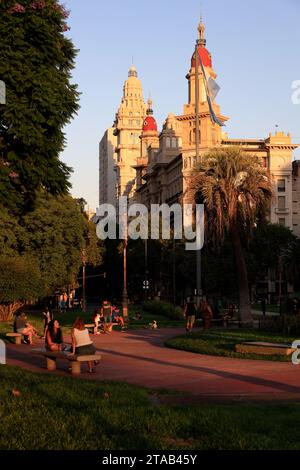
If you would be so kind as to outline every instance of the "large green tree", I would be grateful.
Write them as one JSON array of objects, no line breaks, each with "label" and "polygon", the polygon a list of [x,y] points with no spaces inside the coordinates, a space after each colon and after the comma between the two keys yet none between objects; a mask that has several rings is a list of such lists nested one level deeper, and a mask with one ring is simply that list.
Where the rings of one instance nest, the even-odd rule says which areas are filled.
[{"label": "large green tree", "polygon": [[46,293],[45,284],[38,266],[33,260],[32,258],[21,256],[15,254],[14,257],[4,256],[0,256],[0,321],[8,321],[12,319],[14,313],[28,301],[33,301]]},{"label": "large green tree", "polygon": [[64,147],[65,139],[63,128],[71,120],[78,108],[78,94],[76,85],[71,84],[71,76],[76,55],[76,51],[71,40],[66,37],[65,33],[68,28],[66,21],[68,13],[57,0],[43,0],[39,1],[29,0],[2,0],[0,7],[0,26],[1,36],[0,59],[0,79],[6,83],[6,105],[0,105],[0,198],[11,209],[30,206],[37,190],[42,188],[54,194],[66,193],[70,185],[68,181],[71,169],[59,160],[59,155]]},{"label": "large green tree", "polygon": [[241,324],[250,325],[252,321],[248,277],[243,243],[248,239],[255,226],[263,217],[269,205],[272,195],[272,186],[271,179],[266,169],[262,167],[258,157],[245,152],[239,147],[230,147],[225,149],[218,148],[213,149],[205,155],[202,162],[191,177],[189,185],[190,197],[204,204],[207,236],[216,246],[223,245],[226,233],[231,238],[235,255],[239,294]]}]

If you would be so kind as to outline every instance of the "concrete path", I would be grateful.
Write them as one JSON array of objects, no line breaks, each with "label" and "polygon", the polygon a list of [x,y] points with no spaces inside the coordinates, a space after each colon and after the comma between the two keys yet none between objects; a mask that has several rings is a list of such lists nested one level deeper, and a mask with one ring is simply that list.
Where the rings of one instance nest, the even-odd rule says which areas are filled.
[{"label": "concrete path", "polygon": [[[184,333],[182,329],[160,329],[156,331],[146,330],[134,330],[123,333],[116,331],[109,335],[92,336],[98,350],[103,356],[101,363],[96,367],[97,372],[93,375],[82,373],[82,378],[110,381],[123,381],[151,388],[160,388],[171,389],[191,393],[194,397],[187,398],[189,402],[200,400],[216,401],[233,400],[300,400],[300,365],[296,366],[289,363],[278,363],[269,361],[245,360],[207,356],[171,349],[164,347],[164,341],[168,338]],[[31,353],[31,346],[25,345],[8,345],[8,365],[15,365],[25,369],[39,372],[43,371],[50,375],[54,373],[46,371],[43,358],[35,356]],[[68,365],[66,361],[58,362],[58,369],[56,373],[66,375]],[[38,345],[42,346],[43,342],[39,340]]]}]

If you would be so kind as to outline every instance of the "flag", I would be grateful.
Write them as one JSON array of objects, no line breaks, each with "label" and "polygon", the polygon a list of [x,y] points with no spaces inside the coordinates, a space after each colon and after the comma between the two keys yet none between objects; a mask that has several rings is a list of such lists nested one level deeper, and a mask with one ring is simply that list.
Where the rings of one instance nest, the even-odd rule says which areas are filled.
[{"label": "flag", "polygon": [[204,83],[207,97],[207,100],[210,112],[211,119],[212,121],[220,126],[224,126],[223,122],[219,120],[214,111],[212,104],[212,100],[214,99],[218,92],[220,88],[215,81],[216,80],[213,80],[211,76],[209,76],[208,81],[206,73],[210,75],[209,72],[207,70],[205,71],[199,50],[197,47],[197,51],[202,71],[204,79]]},{"label": "flag", "polygon": [[209,77],[208,82],[208,87],[210,95],[213,101],[215,99],[220,89],[220,87],[215,80],[212,79],[212,77]]}]

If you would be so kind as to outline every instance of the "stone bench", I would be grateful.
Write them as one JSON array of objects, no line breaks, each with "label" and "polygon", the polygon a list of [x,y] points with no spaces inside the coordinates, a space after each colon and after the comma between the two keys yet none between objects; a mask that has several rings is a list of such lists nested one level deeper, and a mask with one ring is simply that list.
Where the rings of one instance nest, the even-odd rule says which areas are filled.
[{"label": "stone bench", "polygon": [[23,337],[26,336],[19,333],[17,333],[11,332],[6,334],[6,337],[11,338],[12,338],[12,339],[16,345],[21,345],[22,341],[22,335]]},{"label": "stone bench", "polygon": [[244,343],[234,345],[236,352],[243,353],[251,353],[265,355],[284,355],[284,356],[292,354],[295,350],[295,348],[292,348],[291,344],[285,344],[265,342],[242,342]]},{"label": "stone bench", "polygon": [[[85,324],[85,328],[94,330],[95,324],[93,323],[89,323],[91,324]],[[112,330],[113,326],[118,326],[119,324],[115,322],[113,323],[108,323],[107,322],[106,327],[110,326],[111,327],[110,331]],[[103,330],[104,328],[104,323],[102,323],[101,322],[100,326]],[[93,334],[93,331],[92,332]]]},{"label": "stone bench", "polygon": [[61,351],[49,351],[44,348],[40,349],[36,349],[32,350],[33,354],[45,357],[46,359],[47,370],[51,371],[56,370],[56,359],[66,360],[71,363],[71,371],[72,375],[79,375],[81,372],[81,363],[91,361],[98,361],[102,358],[100,354],[88,355],[82,355],[78,356],[68,353]]}]

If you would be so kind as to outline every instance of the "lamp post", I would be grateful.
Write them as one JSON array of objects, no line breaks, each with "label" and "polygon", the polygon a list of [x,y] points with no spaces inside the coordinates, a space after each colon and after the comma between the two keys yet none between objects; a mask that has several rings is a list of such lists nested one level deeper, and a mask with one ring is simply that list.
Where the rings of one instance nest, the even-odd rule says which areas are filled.
[{"label": "lamp post", "polygon": [[127,232],[126,234],[126,238],[123,243],[123,284],[122,305],[122,309],[123,317],[125,321],[128,321],[128,304],[127,283]]},{"label": "lamp post", "polygon": [[82,251],[82,309],[85,313],[86,311],[86,248],[83,248]]},{"label": "lamp post", "polygon": [[[199,111],[199,65],[198,48],[200,44],[200,39],[197,39],[195,49],[195,134],[196,156],[196,163],[199,164],[199,149],[200,145],[199,132],[200,128]],[[200,302],[202,294],[201,264],[201,251],[200,249],[196,251],[196,290],[197,306],[199,307]]]}]

